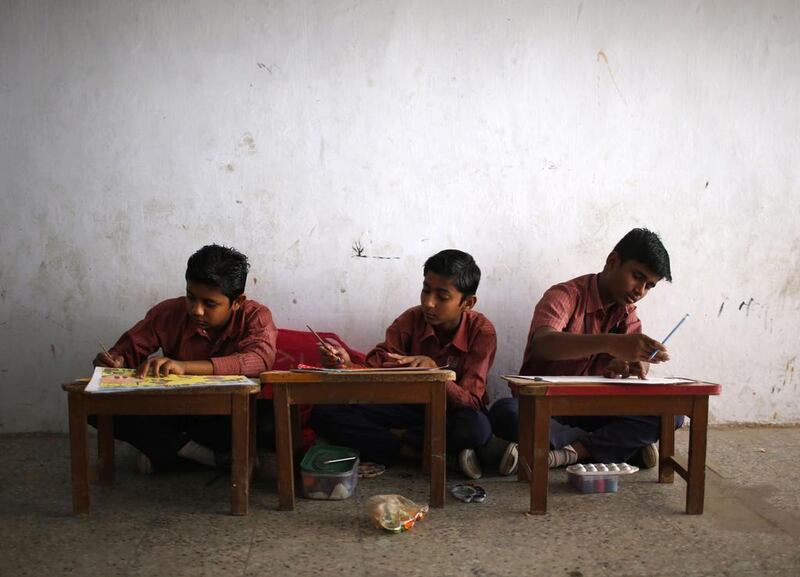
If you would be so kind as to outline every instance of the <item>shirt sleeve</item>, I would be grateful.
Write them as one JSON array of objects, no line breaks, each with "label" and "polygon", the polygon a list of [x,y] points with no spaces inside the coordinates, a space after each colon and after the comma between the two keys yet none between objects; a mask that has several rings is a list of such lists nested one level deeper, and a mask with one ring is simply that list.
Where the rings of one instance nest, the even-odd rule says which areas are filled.
[{"label": "shirt sleeve", "polygon": [[145,317],[123,334],[109,351],[109,353],[121,355],[124,360],[124,367],[131,368],[137,368],[151,354],[155,352],[161,347],[156,326],[157,319],[165,303],[161,303],[148,311]]},{"label": "shirt sleeve", "polygon": [[271,313],[268,308],[262,306],[245,318],[245,327],[238,344],[238,352],[225,356],[210,358],[214,369],[214,374],[221,375],[243,375],[251,377],[258,376],[262,371],[270,370],[274,363],[276,354],[277,328],[273,321]]},{"label": "shirt sleeve", "polygon": [[490,324],[482,329],[471,344],[464,361],[463,369],[458,382],[448,381],[446,387],[447,403],[449,408],[464,407],[480,410],[485,404],[487,376],[495,357],[497,346],[496,332]]},{"label": "shirt sleeve", "polygon": [[531,327],[531,337],[538,328],[545,326],[550,327],[557,331],[563,331],[566,327],[576,307],[577,297],[577,293],[572,289],[564,285],[555,285],[548,289],[535,307]]}]

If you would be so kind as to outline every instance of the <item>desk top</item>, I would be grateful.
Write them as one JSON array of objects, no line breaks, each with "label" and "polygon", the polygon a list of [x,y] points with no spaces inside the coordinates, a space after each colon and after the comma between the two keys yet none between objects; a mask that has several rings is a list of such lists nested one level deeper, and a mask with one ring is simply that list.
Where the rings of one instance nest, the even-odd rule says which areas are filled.
[{"label": "desk top", "polygon": [[456,380],[456,375],[454,371],[446,369],[434,369],[424,370],[412,371],[383,372],[368,370],[363,371],[357,370],[345,372],[324,372],[270,371],[262,372],[260,376],[262,384],[290,383],[355,382],[389,383],[434,382]]},{"label": "desk top", "polygon": [[501,378],[519,387],[519,395],[524,396],[676,396],[717,395],[721,394],[721,385],[697,381],[681,384],[646,384],[647,380],[630,379],[630,384],[611,384],[578,382],[574,383],[562,382],[558,383],[538,382],[509,375]]},{"label": "desk top", "polygon": [[[254,394],[260,392],[262,386],[258,383],[254,383],[250,385],[235,385],[215,386],[203,387],[205,386],[177,387],[173,389],[143,389],[127,391],[120,391],[97,393],[87,393],[85,394],[101,397],[107,397],[154,395],[160,396],[171,395],[218,395],[236,393],[241,393]],[[83,392],[88,384],[89,379],[82,379],[68,383],[62,384],[62,390],[69,392]]]}]

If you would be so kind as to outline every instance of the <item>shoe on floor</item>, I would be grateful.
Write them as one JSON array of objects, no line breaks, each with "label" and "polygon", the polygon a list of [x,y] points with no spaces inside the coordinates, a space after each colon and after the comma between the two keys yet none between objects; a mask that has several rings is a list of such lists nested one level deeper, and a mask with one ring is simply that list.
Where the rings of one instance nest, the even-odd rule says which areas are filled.
[{"label": "shoe on floor", "polygon": [[186,459],[198,462],[209,467],[213,467],[217,465],[214,452],[209,448],[190,440],[178,451],[178,455]]},{"label": "shoe on floor", "polygon": [[490,439],[484,446],[477,449],[480,464],[482,468],[492,470],[497,469],[499,474],[504,476],[514,474],[516,470],[518,462],[518,454],[517,443],[508,441],[493,435]]},{"label": "shoe on floor", "polygon": [[139,474],[144,475],[151,475],[153,472],[153,467],[151,459],[147,455],[140,451],[136,460],[136,467]]},{"label": "shoe on floor", "polygon": [[458,464],[461,471],[464,475],[471,479],[479,479],[482,475],[482,470],[476,451],[473,449],[463,449],[458,456]]},{"label": "shoe on floor", "polygon": [[578,460],[576,452],[571,445],[567,445],[560,449],[550,450],[548,454],[548,468],[557,468],[575,464]]},{"label": "shoe on floor", "polygon": [[518,467],[518,443],[510,442],[506,448],[498,466],[498,471],[501,476],[506,476],[515,474]]},{"label": "shoe on floor", "polygon": [[657,445],[654,443],[645,446],[638,450],[630,459],[630,464],[637,466],[641,469],[648,469],[656,467],[659,461],[659,455]]}]

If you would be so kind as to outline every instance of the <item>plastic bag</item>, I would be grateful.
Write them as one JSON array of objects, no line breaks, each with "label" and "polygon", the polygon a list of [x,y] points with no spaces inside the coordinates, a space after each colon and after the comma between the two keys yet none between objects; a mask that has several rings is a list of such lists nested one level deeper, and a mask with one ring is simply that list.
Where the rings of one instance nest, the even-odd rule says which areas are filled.
[{"label": "plastic bag", "polygon": [[377,495],[370,498],[367,503],[367,510],[373,522],[377,528],[382,528],[388,531],[397,533],[411,529],[417,521],[423,519],[428,511],[428,505],[419,505],[400,495],[392,494],[390,495]]}]

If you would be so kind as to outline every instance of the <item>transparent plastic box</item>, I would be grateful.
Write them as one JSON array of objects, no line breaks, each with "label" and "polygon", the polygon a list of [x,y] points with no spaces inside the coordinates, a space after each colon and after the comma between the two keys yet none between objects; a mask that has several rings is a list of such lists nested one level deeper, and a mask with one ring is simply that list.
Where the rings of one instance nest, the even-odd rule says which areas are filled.
[{"label": "transparent plastic box", "polygon": [[350,448],[331,445],[317,445],[310,448],[302,460],[300,465],[304,496],[311,499],[334,500],[346,499],[354,493],[358,481],[359,451]]},{"label": "transparent plastic box", "polygon": [[638,472],[638,467],[632,466],[626,463],[592,463],[590,464],[577,464],[567,467],[568,482],[582,493],[602,493],[617,492],[621,476]]}]

